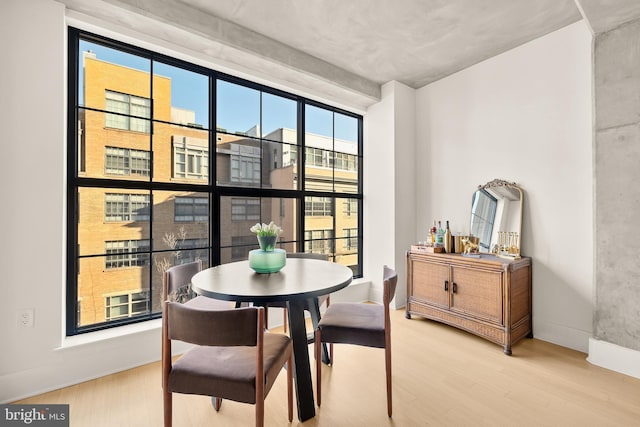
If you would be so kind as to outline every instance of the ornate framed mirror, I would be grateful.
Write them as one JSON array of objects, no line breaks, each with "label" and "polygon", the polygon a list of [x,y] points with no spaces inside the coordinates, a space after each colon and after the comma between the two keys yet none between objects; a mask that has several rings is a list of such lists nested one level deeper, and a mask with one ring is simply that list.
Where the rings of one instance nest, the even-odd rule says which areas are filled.
[{"label": "ornate framed mirror", "polygon": [[470,236],[477,237],[479,241],[478,245],[480,253],[492,253],[500,257],[512,259],[520,258],[523,203],[523,191],[516,183],[495,179],[483,185],[479,185],[472,197],[472,201],[470,225]]}]

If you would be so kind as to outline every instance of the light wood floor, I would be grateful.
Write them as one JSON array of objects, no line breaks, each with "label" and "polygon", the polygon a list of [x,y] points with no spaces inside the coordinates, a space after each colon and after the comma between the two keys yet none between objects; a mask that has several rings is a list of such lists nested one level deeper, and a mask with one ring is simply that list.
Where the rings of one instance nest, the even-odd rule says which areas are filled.
[{"label": "light wood floor", "polygon": [[[294,417],[293,425],[338,427],[349,426],[640,426],[640,380],[591,365],[584,354],[535,339],[525,339],[513,346],[513,357],[504,355],[501,347],[456,329],[424,319],[405,319],[403,310],[392,312],[393,381],[393,418],[386,415],[384,360],[383,350],[335,344],[335,367],[323,366],[323,402],[315,418],[302,424]],[[162,426],[161,376],[159,362],[16,402],[21,403],[70,403],[70,420],[73,427]],[[194,427],[213,426],[246,426],[254,424],[254,406],[225,400],[219,413],[214,412],[208,397],[175,394],[174,399],[174,425]],[[268,426],[287,426],[285,375],[281,374],[266,400],[265,421]]]}]

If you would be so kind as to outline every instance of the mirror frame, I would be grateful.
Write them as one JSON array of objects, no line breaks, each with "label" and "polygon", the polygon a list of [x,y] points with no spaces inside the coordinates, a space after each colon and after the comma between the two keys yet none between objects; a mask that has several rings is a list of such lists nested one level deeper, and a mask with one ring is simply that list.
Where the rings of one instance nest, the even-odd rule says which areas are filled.
[{"label": "mirror frame", "polygon": [[514,182],[510,182],[498,179],[495,179],[485,184],[478,186],[476,191],[485,190],[500,187],[506,187],[517,191],[520,197],[520,207],[517,230],[512,231],[517,232],[517,236],[515,240],[515,245],[507,249],[509,250],[500,250],[498,242],[489,248],[489,254],[492,254],[502,258],[511,259],[517,259],[521,258],[522,236],[522,224],[523,210],[524,194],[522,188]]}]

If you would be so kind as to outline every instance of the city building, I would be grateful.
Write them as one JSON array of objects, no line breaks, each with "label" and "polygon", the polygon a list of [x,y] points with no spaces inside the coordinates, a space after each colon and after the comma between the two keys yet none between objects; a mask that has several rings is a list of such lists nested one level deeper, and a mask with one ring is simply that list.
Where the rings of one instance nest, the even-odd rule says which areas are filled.
[{"label": "city building", "polygon": [[[172,78],[155,73],[150,86],[150,72],[99,59],[94,51],[88,50],[82,53],[83,108],[79,112],[78,177],[101,180],[156,181],[203,186],[201,191],[153,191],[130,188],[81,187],[77,194],[78,226],[77,326],[82,327],[153,313],[159,313],[162,272],[172,265],[200,259],[206,267],[210,265],[210,198],[205,187],[210,179],[209,131],[196,122],[196,112],[172,106]],[[322,253],[358,272],[358,199],[309,196],[304,201],[305,226],[302,247],[298,248],[297,204],[293,198],[273,198],[222,196],[218,214],[223,218],[219,236],[222,263],[247,259],[249,251],[257,248],[256,236],[250,232],[250,227],[266,217],[283,227],[280,246],[290,251]],[[216,128],[215,165],[217,185],[297,190],[299,180],[298,143],[295,129],[279,128],[263,136],[258,125],[244,131],[231,133],[222,128]],[[351,142],[308,133],[306,141],[306,185],[312,190],[333,192],[335,186],[343,193],[358,193],[357,145]]]}]

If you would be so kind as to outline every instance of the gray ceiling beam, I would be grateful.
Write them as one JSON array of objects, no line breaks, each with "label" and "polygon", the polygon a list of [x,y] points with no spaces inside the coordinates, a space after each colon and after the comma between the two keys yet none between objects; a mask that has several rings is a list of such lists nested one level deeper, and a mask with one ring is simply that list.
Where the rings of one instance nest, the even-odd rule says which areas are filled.
[{"label": "gray ceiling beam", "polygon": [[[217,59],[236,64],[245,69],[254,70],[260,74],[273,74],[278,79],[301,87],[305,87],[354,104],[359,107],[365,107],[381,99],[381,88],[379,84],[345,70],[327,62],[221,18],[203,12],[186,4],[172,0],[60,0],[70,10],[95,18],[127,27],[178,45],[183,45],[191,50],[199,50]],[[176,33],[156,28],[151,21],[157,21],[182,31]],[[185,33],[196,35],[199,39],[184,37]]]}]

